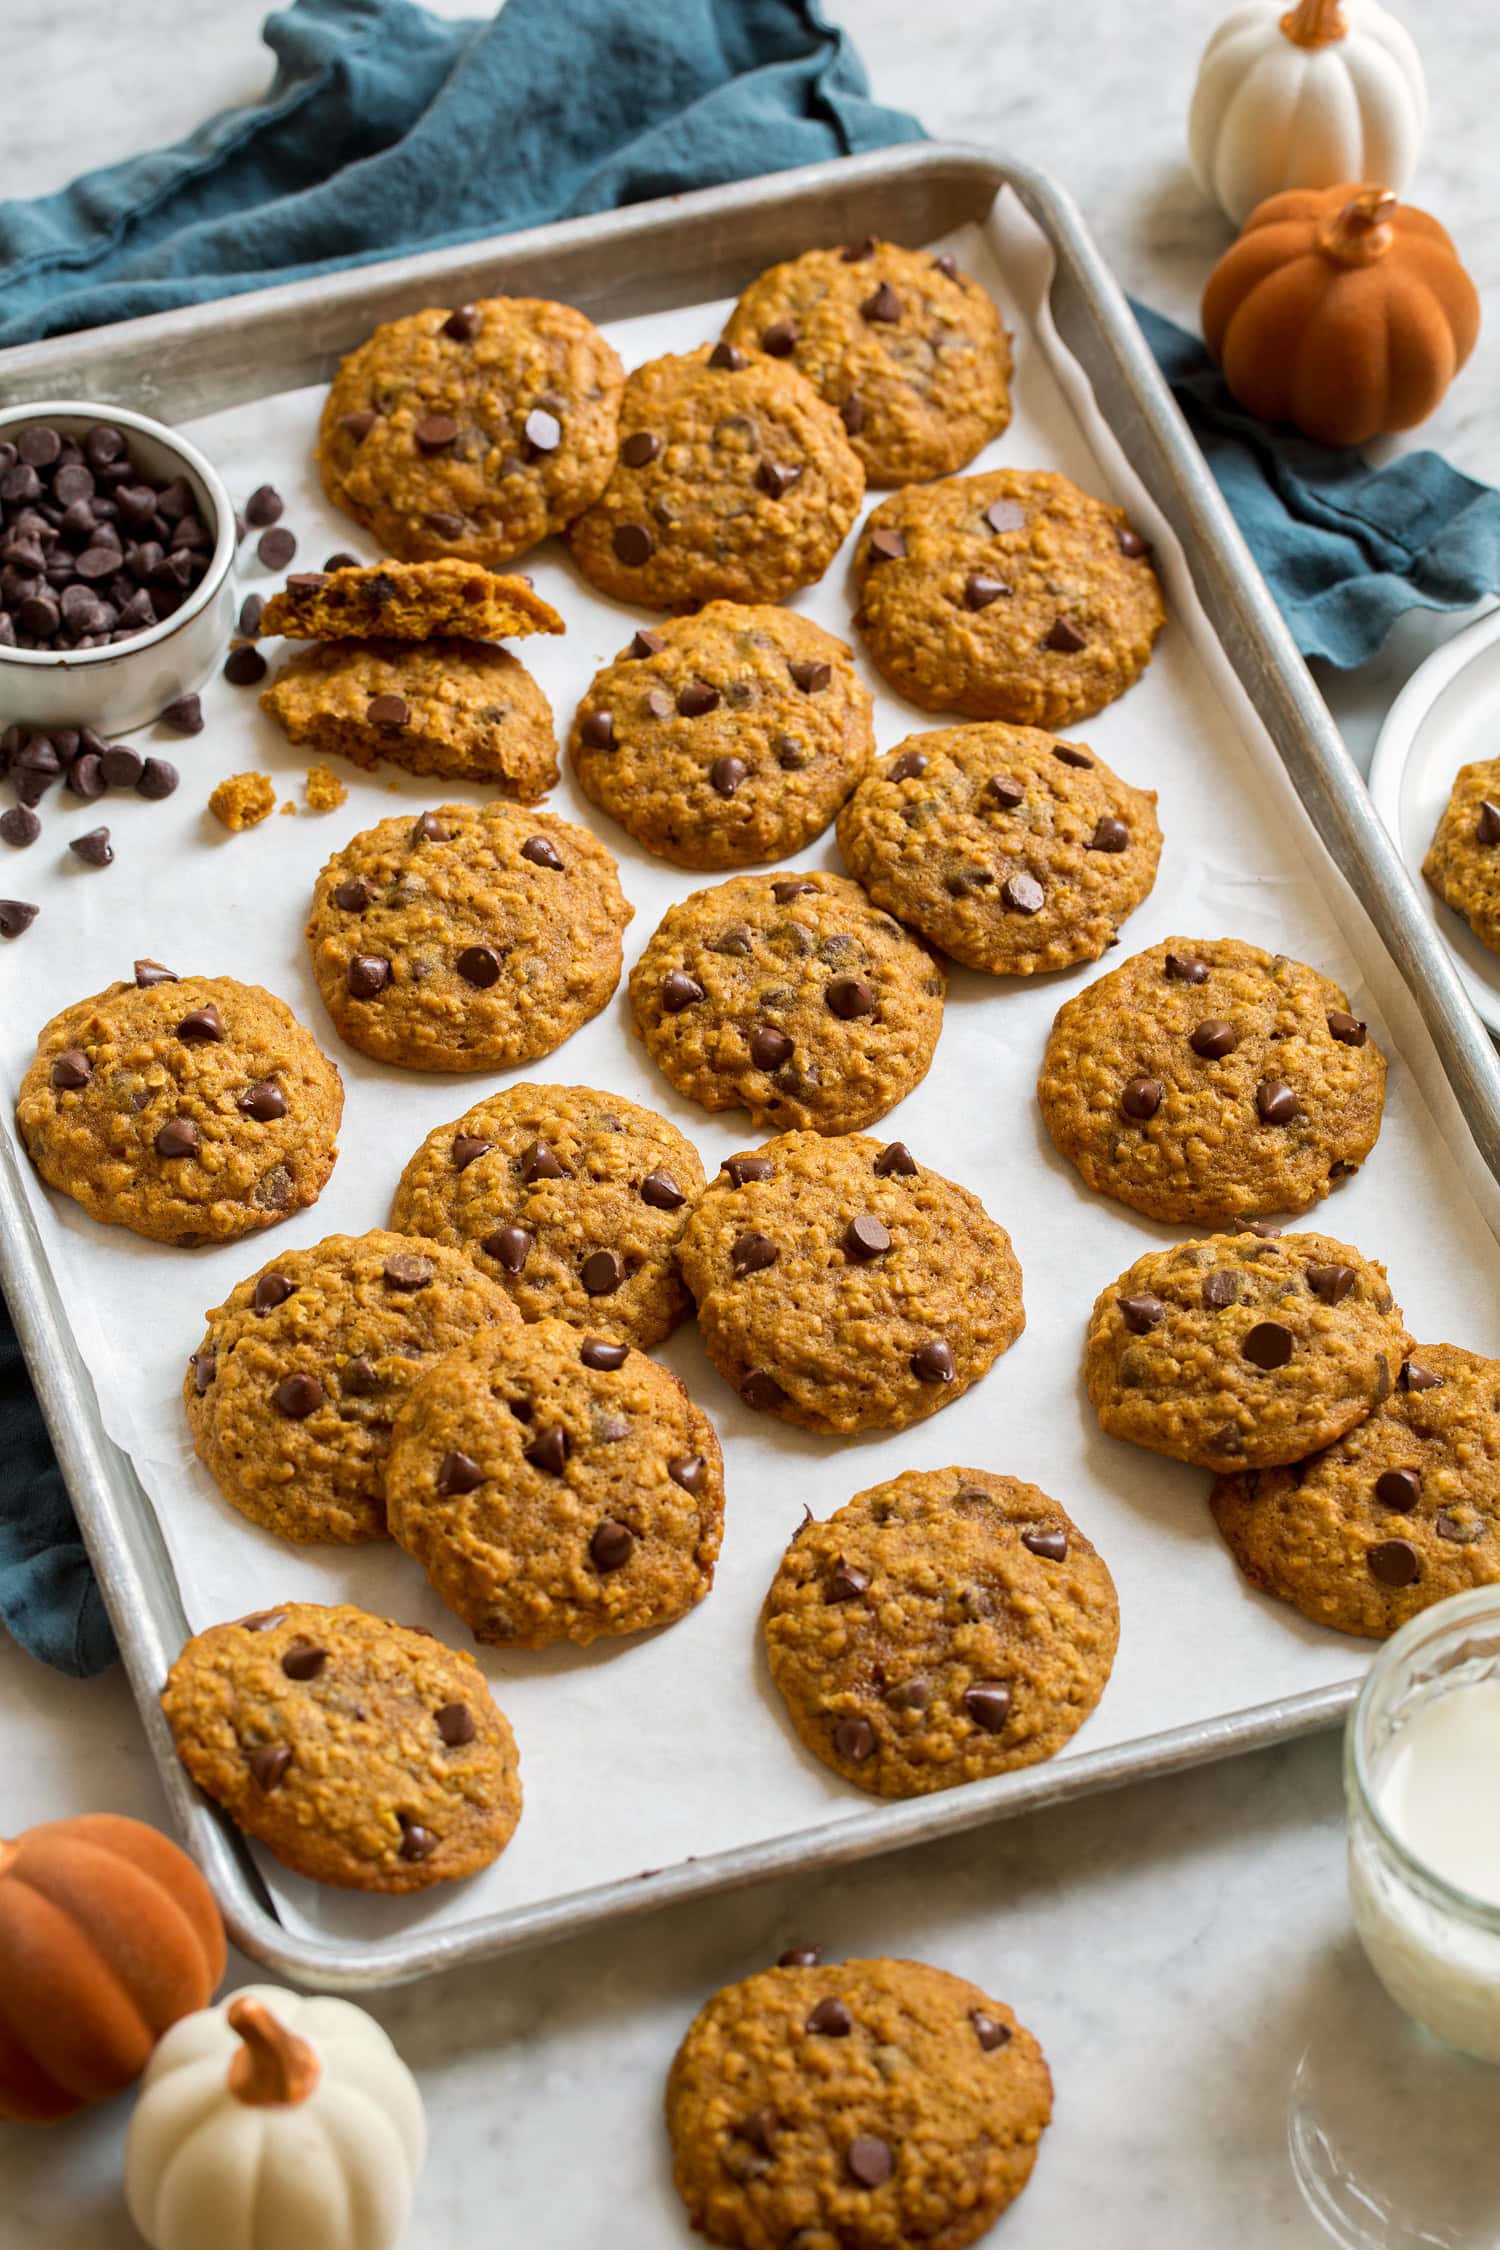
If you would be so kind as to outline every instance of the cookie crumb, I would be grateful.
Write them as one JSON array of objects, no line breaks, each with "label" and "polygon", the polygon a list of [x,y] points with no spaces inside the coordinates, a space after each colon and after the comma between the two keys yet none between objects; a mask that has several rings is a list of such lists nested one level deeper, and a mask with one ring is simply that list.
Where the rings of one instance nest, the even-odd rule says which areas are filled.
[{"label": "cookie crumb", "polygon": [[304,787],[305,798],[309,811],[320,813],[335,809],[347,801],[348,791],[333,771],[327,767],[319,765],[308,770]]},{"label": "cookie crumb", "polygon": [[270,815],[276,805],[276,791],[269,776],[254,772],[229,776],[215,788],[209,799],[209,808],[226,827],[237,832],[257,824]]}]

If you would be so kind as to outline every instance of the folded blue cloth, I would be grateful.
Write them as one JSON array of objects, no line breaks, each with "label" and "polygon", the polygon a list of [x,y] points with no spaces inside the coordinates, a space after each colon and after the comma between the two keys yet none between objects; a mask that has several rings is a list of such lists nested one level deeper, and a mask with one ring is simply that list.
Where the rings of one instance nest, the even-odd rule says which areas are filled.
[{"label": "folded blue cloth", "polygon": [[[439,22],[406,0],[301,0],[264,26],[277,71],[264,101],[213,119],[180,145],[99,171],[42,200],[0,204],[0,347],[372,261],[922,137],[917,120],[872,102],[858,57],[811,0],[677,0],[653,9],[636,0],[511,0],[495,21]],[[1412,605],[1463,608],[1500,581],[1500,498],[1428,453],[1382,471],[1251,422],[1235,408],[1195,338],[1137,307],[1149,338],[1303,649],[1349,665],[1374,652],[1395,614]],[[0,1617],[23,1645],[63,1670],[87,1674],[109,1660],[113,1643],[7,1318],[0,1304]]]}]

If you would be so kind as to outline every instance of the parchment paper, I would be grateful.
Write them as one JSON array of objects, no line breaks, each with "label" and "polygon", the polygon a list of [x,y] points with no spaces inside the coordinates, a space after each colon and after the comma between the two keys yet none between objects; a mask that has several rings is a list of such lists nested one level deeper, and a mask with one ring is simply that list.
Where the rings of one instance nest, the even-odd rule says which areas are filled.
[{"label": "parchment paper", "polygon": [[[776,1561],[806,1502],[818,1517],[900,1468],[977,1464],[1031,1478],[1063,1502],[1104,1553],[1119,1587],[1123,1637],[1113,1681],[1074,1746],[1088,1751],[1353,1676],[1370,1652],[1249,1591],[1212,1529],[1203,1475],[1102,1437],[1083,1396],[1078,1364],[1093,1296],[1149,1245],[1178,1236],[1088,1192],[1046,1139],[1032,1091],[1054,1010],[1100,970],[1008,982],[955,969],[933,1071],[880,1129],[974,1190],[1012,1233],[1025,1276],[1027,1332],[965,1398],[908,1434],[824,1441],[750,1414],[708,1365],[690,1324],[662,1352],[719,1426],[727,1464],[727,1532],[715,1591],[688,1619],[657,1635],[533,1655],[486,1652],[482,1660],[520,1743],[527,1807],[513,1844],[473,1883],[398,1902],[320,1890],[261,1860],[288,1924],[368,1940],[424,1922],[456,1922],[868,1810],[872,1801],[820,1767],[796,1743],[758,1656],[757,1613]],[[179,969],[259,981],[286,999],[340,1064],[348,1096],[338,1166],[319,1204],[280,1228],[226,1249],[180,1252],[99,1227],[31,1179],[41,1228],[113,1437],[131,1453],[159,1514],[194,1628],[285,1598],[351,1600],[462,1642],[464,1634],[397,1549],[292,1549],[228,1508],[189,1452],[177,1390],[207,1310],[276,1250],[385,1223],[399,1169],[426,1133],[502,1081],[400,1073],[343,1048],[323,1014],[300,934],[312,882],[325,857],[375,819],[475,791],[339,766],[350,800],[333,815],[280,817],[232,837],[204,809],[215,782],[253,766],[299,807],[306,765],[246,691],[213,680],[202,735],[143,740],[181,765],[183,786],[163,805],[113,795],[96,807],[49,795],[42,841],[4,861],[4,888],[42,903],[42,919],[0,962],[2,1068],[11,1097],[45,1018],[152,955]],[[1008,197],[996,219],[945,244],[1000,298],[1018,340],[1014,421],[976,465],[1052,467],[1124,502],[1158,546],[1172,618],[1144,681],[1078,734],[1129,780],[1157,788],[1166,843],[1156,891],[1127,924],[1115,961],[1168,935],[1236,935],[1304,958],[1341,981],[1393,1061],[1384,1129],[1370,1163],[1308,1221],[1385,1260],[1416,1337],[1496,1350],[1500,1286],[1496,1188],[1479,1163],[1414,1007],[1306,819],[1198,609],[1178,553],[1100,422],[1082,375],[1049,333],[1046,242]],[[323,503],[309,459],[321,393],[308,389],[191,425],[240,502],[263,479],[282,490],[304,567],[343,547],[375,559],[370,541]],[[695,1140],[708,1168],[760,1138],[740,1113],[712,1118],[674,1095],[630,1032],[624,985],[602,1016],[521,1077],[607,1088],[662,1110]],[[566,640],[533,640],[521,652],[551,697],[562,733],[593,672],[626,642],[638,616],[593,594],[555,542],[524,563],[567,620]],[[655,862],[585,802],[566,775],[550,804],[606,835],[637,913],[626,937],[626,971],[670,902],[710,881]],[[627,365],[717,333],[726,306],[622,322],[610,332]],[[795,605],[851,639],[847,554]],[[880,747],[938,723],[892,697],[861,658],[876,693]],[[95,872],[71,860],[65,839],[104,819],[113,828],[117,864]],[[246,542],[241,585],[271,591]],[[838,867],[831,831],[802,860]]]}]

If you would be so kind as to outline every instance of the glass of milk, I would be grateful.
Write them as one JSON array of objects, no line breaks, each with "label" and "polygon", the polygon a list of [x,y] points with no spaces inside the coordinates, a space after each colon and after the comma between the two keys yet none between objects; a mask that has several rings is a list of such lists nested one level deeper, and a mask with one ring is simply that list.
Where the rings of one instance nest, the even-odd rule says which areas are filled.
[{"label": "glass of milk", "polygon": [[1350,1891],[1358,1934],[1378,1976],[1398,2005],[1440,2039],[1483,2062],[1500,2063],[1500,1588],[1479,1588],[1436,1605],[1414,1618],[1385,1646],[1367,1678],[1347,1730],[1345,1756]]}]

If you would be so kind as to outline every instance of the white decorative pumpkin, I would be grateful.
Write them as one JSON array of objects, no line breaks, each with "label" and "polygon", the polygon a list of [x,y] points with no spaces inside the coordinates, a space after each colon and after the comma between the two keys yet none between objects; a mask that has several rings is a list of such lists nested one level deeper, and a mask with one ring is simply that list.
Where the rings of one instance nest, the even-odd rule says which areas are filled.
[{"label": "white decorative pumpkin", "polygon": [[1287,8],[1278,0],[1249,0],[1220,24],[1203,54],[1189,120],[1189,155],[1198,183],[1238,226],[1266,197],[1293,188],[1315,189],[1349,181],[1376,181],[1401,192],[1414,170],[1426,122],[1427,95],[1420,55],[1403,25],[1375,0],[1302,0]]},{"label": "white decorative pumpkin", "polygon": [[126,2146],[126,2198],[133,2221],[154,2250],[393,2250],[406,2223],[425,2148],[424,2109],[414,2080],[381,2027],[363,2011],[338,1999],[304,1997],[273,1987],[247,1987],[220,2005],[183,2017],[161,2040],[146,2071]]}]

